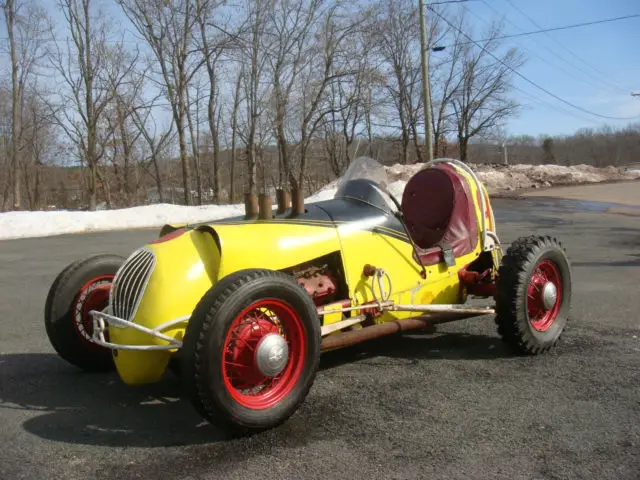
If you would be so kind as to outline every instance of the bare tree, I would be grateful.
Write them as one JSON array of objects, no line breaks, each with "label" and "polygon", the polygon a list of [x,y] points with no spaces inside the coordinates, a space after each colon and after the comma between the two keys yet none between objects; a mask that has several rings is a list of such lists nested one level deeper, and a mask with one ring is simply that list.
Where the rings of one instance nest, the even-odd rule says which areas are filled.
[{"label": "bare tree", "polygon": [[235,176],[236,158],[237,152],[236,147],[236,143],[238,128],[238,117],[239,107],[242,100],[241,97],[242,92],[241,87],[244,80],[244,69],[240,68],[237,75],[233,97],[233,105],[231,115],[231,144],[230,167],[229,203],[233,203],[235,196]]},{"label": "bare tree", "polygon": [[326,98],[327,89],[333,84],[353,73],[348,62],[344,61],[346,40],[356,33],[359,25],[358,19],[347,15],[343,15],[342,2],[336,2],[325,12],[316,34],[317,42],[314,49],[310,51],[306,62],[301,70],[299,87],[300,103],[299,117],[301,121],[298,131],[299,170],[297,179],[294,180],[292,188],[302,188],[307,166],[309,148],[314,135],[326,116],[335,110]]},{"label": "bare tree", "polygon": [[453,98],[452,106],[457,124],[457,134],[460,151],[460,160],[467,161],[468,155],[468,145],[471,138],[488,134],[507,118],[518,112],[519,104],[508,97],[511,86],[512,72],[522,65],[524,59],[514,47],[502,54],[497,50],[500,45],[498,38],[503,30],[495,23],[483,37],[487,40],[475,44],[467,43],[461,53],[460,71],[461,81]]},{"label": "bare tree", "polygon": [[198,13],[197,20],[200,32],[200,40],[203,59],[209,81],[207,115],[212,146],[213,180],[212,184],[213,192],[213,203],[220,204],[220,135],[217,126],[221,111],[221,106],[218,101],[219,96],[218,81],[218,65],[227,48],[237,45],[237,32],[230,32],[218,25],[216,17],[219,13],[218,9],[224,2],[217,0],[195,0]]},{"label": "bare tree", "polygon": [[310,52],[314,24],[318,19],[322,2],[318,0],[279,0],[269,12],[268,25],[270,40],[267,47],[270,73],[273,83],[272,104],[274,112],[274,128],[278,149],[280,166],[278,182],[282,187],[285,176],[292,185],[296,182],[292,169],[288,142],[286,134],[286,125],[291,112],[289,112],[292,89],[302,68],[304,57]]},{"label": "bare tree", "polygon": [[446,156],[446,138],[451,132],[456,130],[456,126],[453,120],[454,114],[452,107],[453,98],[459,90],[463,79],[460,66],[462,59],[465,39],[462,34],[464,26],[464,16],[460,15],[456,21],[455,28],[447,30],[445,34],[450,34],[453,40],[451,46],[447,49],[448,55],[444,58],[437,62],[432,62],[431,74],[432,80],[432,120],[434,139],[434,156]]},{"label": "bare tree", "polygon": [[149,45],[158,63],[162,85],[166,92],[178,134],[184,193],[184,202],[188,205],[192,204],[191,193],[190,170],[186,137],[187,103],[186,95],[190,81],[202,65],[202,61],[195,58],[193,38],[193,33],[197,28],[197,20],[200,15],[198,7],[202,5],[191,0],[175,0],[168,2],[161,0],[117,0],[128,18]]},{"label": "bare tree", "polygon": [[2,5],[6,24],[10,47],[12,87],[12,122],[11,131],[12,135],[11,144],[11,168],[13,179],[13,191],[14,209],[18,210],[21,206],[20,195],[20,184],[18,158],[18,134],[20,126],[19,105],[18,70],[18,63],[14,30],[16,22],[16,9],[15,0],[5,0]]},{"label": "bare tree", "polygon": [[[196,179],[197,204],[202,206],[202,183],[201,164],[200,153],[199,126],[200,122],[199,115],[200,83],[196,83],[195,87],[196,91],[196,99],[192,102],[190,98],[189,87],[186,91],[186,98],[187,106],[186,113],[190,139],[192,155]],[[192,106],[195,106],[195,122],[193,118]]]},{"label": "bare tree", "polygon": [[[142,133],[134,121],[134,111],[144,107],[144,91],[147,84],[146,79],[147,69],[138,72],[128,67],[128,74],[119,81],[119,72],[129,66],[138,66],[138,50],[133,54],[120,50],[112,52],[113,56],[111,62],[116,67],[110,70],[110,82],[114,90],[112,94],[112,102],[106,116],[108,134],[112,136],[113,150],[114,154],[112,160],[117,178],[119,192],[125,205],[130,206],[137,192],[139,182],[137,178],[133,189],[132,174],[137,172],[136,166],[137,162],[134,156],[135,145]],[[122,158],[122,167],[120,170],[117,159]]]},{"label": "bare tree", "polygon": [[52,123],[46,112],[46,107],[36,94],[28,93],[21,103],[21,137],[20,141],[22,148],[21,162],[22,177],[24,189],[24,197],[30,210],[40,208],[45,200],[43,193],[43,184],[49,182],[44,170],[50,165],[55,153],[56,145],[56,138]]},{"label": "bare tree", "polygon": [[247,193],[257,194],[257,138],[259,134],[259,126],[265,102],[266,88],[261,86],[265,73],[265,68],[267,57],[265,50],[265,33],[268,12],[274,8],[274,0],[255,0],[248,3],[246,37],[241,44],[242,61],[245,72],[243,76],[244,104],[246,111],[245,128],[239,133],[244,142],[247,162]]},{"label": "bare tree", "polygon": [[[6,0],[0,3],[3,9],[8,36],[11,71],[11,139],[9,151],[12,188],[14,208],[19,209],[22,205],[22,197],[26,196],[32,197],[32,192],[22,192],[21,187],[22,179],[27,187],[29,179],[22,174],[30,167],[34,160],[31,140],[36,133],[32,130],[35,125],[41,126],[39,119],[34,120],[30,106],[34,100],[32,96],[36,85],[36,68],[46,51],[44,37],[47,31],[47,17],[43,9],[35,4],[24,0]],[[42,114],[41,109],[37,109],[38,115]]]},{"label": "bare tree", "polygon": [[374,30],[377,35],[379,50],[387,68],[389,81],[386,86],[396,111],[400,127],[403,165],[409,163],[409,152],[411,116],[409,110],[411,106],[411,90],[419,77],[419,53],[416,8],[410,0],[381,0],[378,5],[376,26]]},{"label": "bare tree", "polygon": [[335,174],[339,176],[352,159],[350,149],[359,132],[366,131],[370,140],[371,136],[371,126],[370,122],[371,108],[370,100],[373,88],[377,85],[384,85],[384,80],[374,67],[372,49],[369,35],[358,35],[357,39],[349,41],[349,53],[346,58],[351,75],[331,84],[328,92],[331,111],[324,121],[325,143],[329,162]]},{"label": "bare tree", "polygon": [[153,114],[154,104],[157,98],[147,103],[145,108],[134,109],[132,119],[145,141],[147,146],[147,155],[143,159],[142,165],[144,170],[149,172],[155,182],[158,192],[159,200],[162,204],[165,201],[164,194],[163,176],[161,172],[160,161],[164,151],[171,142],[175,134],[173,121],[164,129],[159,128]]},{"label": "bare tree", "polygon": [[122,42],[109,47],[107,43],[108,28],[104,20],[91,6],[91,0],[59,0],[59,6],[64,16],[71,38],[64,43],[57,42],[57,54],[52,57],[52,65],[66,88],[57,94],[58,102],[47,100],[53,118],[69,139],[83,164],[88,167],[88,180],[87,189],[90,210],[96,209],[97,195],[98,165],[105,152],[104,145],[105,136],[99,131],[107,107],[110,103],[117,88],[133,67],[133,61],[125,66],[112,60],[118,58],[123,47]]}]

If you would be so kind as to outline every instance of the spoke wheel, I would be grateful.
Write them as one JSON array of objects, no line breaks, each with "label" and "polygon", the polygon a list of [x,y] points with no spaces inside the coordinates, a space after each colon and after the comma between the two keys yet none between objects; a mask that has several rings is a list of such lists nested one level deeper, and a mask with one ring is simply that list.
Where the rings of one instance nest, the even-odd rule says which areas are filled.
[{"label": "spoke wheel", "polygon": [[571,306],[571,267],[565,251],[560,242],[555,238],[546,236],[532,236],[518,239],[510,247],[503,258],[498,275],[496,301],[496,322],[500,336],[514,351],[524,354],[538,354],[548,351],[557,343],[567,323]]},{"label": "spoke wheel", "polygon": [[[233,398],[247,408],[260,409],[272,407],[288,394],[296,383],[302,371],[305,345],[305,334],[301,319],[286,303],[275,299],[257,301],[240,313],[234,321],[225,340],[223,371],[226,386]],[[287,361],[283,369],[274,375],[269,375],[261,371],[257,357],[261,352],[260,348],[264,339],[276,334],[286,342],[286,349],[276,349],[272,354],[288,355]]]},{"label": "spoke wheel", "polygon": [[528,289],[527,296],[527,308],[530,322],[534,329],[541,332],[547,331],[553,324],[558,314],[562,300],[562,282],[558,268],[551,260],[543,260],[536,268],[531,278]]},{"label": "spoke wheel", "polygon": [[115,368],[111,351],[90,341],[93,330],[93,321],[89,312],[102,310],[108,305],[110,288],[115,275],[125,259],[119,256],[106,254],[93,256],[73,263],[65,268],[56,278],[51,286],[46,300],[44,316],[46,331],[52,345],[60,356],[69,362],[86,371],[96,372],[111,371]]},{"label": "spoke wheel", "polygon": [[74,326],[81,339],[93,347],[99,348],[100,347],[91,341],[91,337],[93,332],[93,320],[89,312],[93,310],[100,311],[106,308],[109,302],[109,295],[114,275],[103,275],[89,281],[81,288],[74,306]]},{"label": "spoke wheel", "polygon": [[230,432],[243,434],[277,426],[291,416],[304,400],[314,381],[320,355],[320,324],[316,308],[310,296],[289,274],[267,270],[251,269],[237,272],[223,278],[205,294],[194,311],[187,327],[180,356],[183,382],[196,410],[210,422]]}]

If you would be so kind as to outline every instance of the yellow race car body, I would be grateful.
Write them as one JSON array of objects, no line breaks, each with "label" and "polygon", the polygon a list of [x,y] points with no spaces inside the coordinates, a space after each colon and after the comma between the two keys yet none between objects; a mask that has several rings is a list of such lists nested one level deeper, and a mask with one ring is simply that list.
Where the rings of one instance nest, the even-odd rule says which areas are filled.
[{"label": "yellow race car body", "polygon": [[[399,185],[389,184],[385,169],[371,158],[360,158],[351,163],[334,195],[306,206],[295,190],[291,207],[282,189],[278,193],[278,207],[274,212],[269,196],[246,196],[245,215],[193,225],[166,225],[157,240],[138,249],[126,259],[112,254],[97,255],[69,264],[52,283],[45,306],[45,327],[52,344],[62,358],[87,371],[110,371],[115,367],[123,381],[132,385],[156,382],[169,367],[182,377],[184,388],[196,410],[211,423],[235,431],[260,430],[277,426],[295,412],[312,387],[322,353],[378,337],[456,319],[494,314],[499,335],[515,353],[537,355],[554,347],[568,321],[571,301],[571,265],[558,238],[532,235],[516,239],[503,256],[488,195],[471,168],[456,160],[438,159],[423,166],[403,187],[401,202],[390,193]],[[466,303],[468,295],[495,300],[492,307]]]},{"label": "yellow race car body", "polygon": [[[493,216],[486,191],[469,170],[448,162],[426,168],[439,172],[429,181],[446,182],[447,175],[453,182],[455,202],[467,202],[458,208],[468,217],[462,222],[475,228],[472,232],[464,231],[466,247],[415,245],[406,233],[412,229],[410,223],[405,227],[373,183],[355,179],[332,199],[306,205],[304,214],[293,216],[288,212],[265,219],[232,218],[199,225],[165,227],[159,240],[136,251],[124,264],[114,279],[106,321],[96,326],[95,341],[113,349],[115,363],[120,376],[128,384],[154,383],[163,374],[172,355],[177,353],[191,314],[203,295],[224,277],[244,269],[259,268],[291,273],[315,300],[322,328],[343,320],[345,308],[370,305],[381,300],[406,305],[460,304],[466,301],[466,290],[461,282],[460,270],[475,262],[484,252],[493,252],[497,246],[485,234],[493,229]],[[424,312],[382,310],[371,319],[377,324],[420,315]],[[384,268],[381,293],[363,269],[366,265]],[[453,258],[453,262],[444,258],[445,249]],[[411,199],[405,190],[403,205]],[[103,336],[108,323],[108,340]],[[363,327],[354,324],[351,329]]]}]

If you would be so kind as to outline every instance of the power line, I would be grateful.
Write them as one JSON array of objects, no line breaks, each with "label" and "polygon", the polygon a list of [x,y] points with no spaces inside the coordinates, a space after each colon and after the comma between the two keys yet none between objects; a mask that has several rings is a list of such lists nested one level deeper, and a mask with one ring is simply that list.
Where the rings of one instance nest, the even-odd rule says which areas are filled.
[{"label": "power line", "polygon": [[465,3],[471,1],[476,1],[474,0],[446,0],[444,1],[440,1],[427,3],[426,5],[435,5],[448,4],[461,3]]},{"label": "power line", "polygon": [[513,68],[497,57],[491,52],[477,42],[473,40],[466,34],[433,8],[429,9],[452,28],[456,30],[465,37],[513,73],[536,88],[559,101],[576,109],[594,116],[606,119],[615,120],[633,120],[639,117],[617,117],[599,114],[574,104],[551,92],[525,76]]},{"label": "power line", "polygon": [[[553,62],[525,46],[516,40],[516,42],[520,45],[522,49],[539,59],[541,61],[551,66],[551,67],[564,73],[574,81],[581,82],[592,87],[600,89],[603,88],[602,85],[595,83],[591,80],[591,76],[576,76],[571,72],[564,68],[563,66]],[[486,20],[475,12],[472,11],[464,7],[465,11],[469,12],[484,23],[490,26],[490,22]],[[481,0],[484,4],[487,7],[497,14],[501,14],[485,0]],[[521,30],[516,24],[511,21],[505,16],[504,18],[509,24],[518,29]],[[554,52],[546,47],[554,56],[559,56]],[[572,64],[563,59],[559,58],[570,65]],[[467,42],[464,44],[473,43],[471,42]]]},{"label": "power line", "polygon": [[[575,58],[581,62],[594,72],[595,72],[601,77],[600,81],[605,84],[607,84],[619,91],[623,91],[626,93],[628,89],[625,89],[618,84],[610,81],[607,75],[585,60],[571,49],[558,40],[553,36],[546,33],[544,34],[560,46]],[[506,0],[509,5],[523,16],[529,20],[532,24],[540,29],[544,28],[539,24],[525,12],[510,0]],[[592,73],[587,71],[576,65],[569,62],[567,62],[575,68],[588,75],[592,75]],[[558,55],[562,60],[566,61],[566,60]]]},{"label": "power line", "polygon": [[530,99],[538,105],[554,111],[571,117],[583,121],[599,125],[600,123],[598,120],[576,113],[564,107],[554,104],[531,93],[516,86],[512,87],[517,90]]},{"label": "power line", "polygon": [[626,19],[640,17],[640,14],[634,14],[625,16],[582,23],[550,28],[541,29],[533,31],[505,35],[497,37],[478,40],[469,39],[471,41],[458,43],[458,45],[464,45],[493,40],[498,40],[544,33],[555,31],[571,29],[585,26],[618,21]]}]

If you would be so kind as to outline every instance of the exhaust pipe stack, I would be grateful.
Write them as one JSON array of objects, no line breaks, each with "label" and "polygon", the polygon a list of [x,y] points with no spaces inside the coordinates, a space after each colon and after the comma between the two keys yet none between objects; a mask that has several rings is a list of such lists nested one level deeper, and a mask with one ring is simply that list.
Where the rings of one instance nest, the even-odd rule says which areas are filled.
[{"label": "exhaust pipe stack", "polygon": [[292,188],[292,210],[290,216],[292,218],[300,215],[304,215],[305,213],[304,199],[302,190],[297,188]]},{"label": "exhaust pipe stack", "polygon": [[277,189],[276,193],[277,205],[277,211],[276,213],[280,215],[285,213],[291,206],[291,200],[288,192],[283,189]]},{"label": "exhaust pipe stack", "polygon": [[[272,198],[266,194],[255,195],[250,193],[245,193],[245,220],[251,220],[260,219],[264,220],[273,218],[272,205]],[[283,214],[290,208],[292,208],[287,218],[293,218],[305,214],[305,210],[304,199],[302,190],[293,188],[290,196],[284,189],[280,189],[276,190],[277,208],[276,214]]]},{"label": "exhaust pipe stack", "polygon": [[245,220],[253,220],[257,218],[259,213],[258,200],[255,194],[247,193],[245,195]]},{"label": "exhaust pipe stack", "polygon": [[262,220],[267,220],[272,218],[272,199],[270,195],[264,194],[259,194],[259,213],[258,218]]}]

